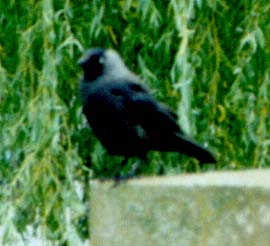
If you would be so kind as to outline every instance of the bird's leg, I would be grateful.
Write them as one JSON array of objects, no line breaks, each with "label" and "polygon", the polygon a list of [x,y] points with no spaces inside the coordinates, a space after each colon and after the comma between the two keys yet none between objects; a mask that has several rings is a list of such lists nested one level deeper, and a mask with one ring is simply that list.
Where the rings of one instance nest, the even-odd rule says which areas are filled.
[{"label": "bird's leg", "polygon": [[119,167],[118,168],[117,173],[116,171],[115,178],[116,180],[120,180],[121,178],[120,172],[121,168],[125,166],[127,163],[129,158],[127,157],[125,157],[122,162],[121,162]]},{"label": "bird's leg", "polygon": [[139,168],[141,164],[142,160],[140,159],[138,160],[134,163],[133,163],[130,171],[128,172],[127,177],[130,178],[135,176],[137,171]]},{"label": "bird's leg", "polygon": [[121,168],[125,166],[127,163],[129,159],[129,157],[125,157],[121,163],[120,166]]},{"label": "bird's leg", "polygon": [[[115,180],[115,184],[113,186],[114,188],[120,184],[120,182],[125,181],[135,176],[136,174],[136,172],[140,166],[140,165],[142,161],[140,158],[139,160],[138,160],[134,163],[133,164],[130,171],[129,171],[127,175],[123,176],[120,175],[120,171],[119,173],[118,171],[114,179]],[[123,165],[123,167],[126,163],[128,159],[127,157],[122,161],[121,166]]]}]

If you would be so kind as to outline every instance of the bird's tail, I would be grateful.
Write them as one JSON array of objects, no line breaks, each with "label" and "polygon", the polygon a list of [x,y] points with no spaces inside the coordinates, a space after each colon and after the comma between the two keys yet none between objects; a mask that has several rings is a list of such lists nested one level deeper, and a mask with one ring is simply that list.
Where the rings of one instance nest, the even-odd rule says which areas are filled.
[{"label": "bird's tail", "polygon": [[197,143],[196,143],[193,141],[184,136],[177,135],[177,139],[178,151],[186,155],[196,158],[200,163],[200,164],[211,163],[216,163],[217,161],[212,153],[204,147]]}]

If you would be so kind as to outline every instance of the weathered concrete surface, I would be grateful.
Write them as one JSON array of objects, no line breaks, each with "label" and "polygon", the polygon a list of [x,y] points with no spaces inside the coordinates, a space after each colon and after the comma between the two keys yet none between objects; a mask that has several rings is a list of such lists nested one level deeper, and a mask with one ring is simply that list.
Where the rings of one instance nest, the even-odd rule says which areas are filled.
[{"label": "weathered concrete surface", "polygon": [[112,188],[113,182],[107,182],[91,181],[91,246],[200,246],[270,246],[270,170],[257,170],[255,171],[225,172],[219,172],[203,174],[185,175],[174,177],[167,177],[136,179],[120,184],[117,188]]}]

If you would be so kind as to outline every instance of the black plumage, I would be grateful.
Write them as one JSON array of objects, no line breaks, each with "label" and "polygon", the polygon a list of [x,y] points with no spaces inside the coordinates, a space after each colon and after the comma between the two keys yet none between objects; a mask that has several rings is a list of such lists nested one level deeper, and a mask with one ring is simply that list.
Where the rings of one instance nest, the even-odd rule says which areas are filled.
[{"label": "black plumage", "polygon": [[149,92],[148,88],[142,84],[139,78],[128,69],[117,52],[110,49],[106,50],[102,49],[91,49],[80,59],[79,64],[83,69],[84,73],[80,85],[80,94],[82,98],[83,106],[83,112],[87,119],[95,135],[110,154],[123,156],[127,158],[136,156],[140,158],[145,158],[148,152],[152,150],[167,152],[179,152],[186,155],[194,157],[202,164],[207,163],[215,163],[216,161],[212,153],[186,136],[177,123],[177,115],[168,107],[164,104],[157,101]]}]

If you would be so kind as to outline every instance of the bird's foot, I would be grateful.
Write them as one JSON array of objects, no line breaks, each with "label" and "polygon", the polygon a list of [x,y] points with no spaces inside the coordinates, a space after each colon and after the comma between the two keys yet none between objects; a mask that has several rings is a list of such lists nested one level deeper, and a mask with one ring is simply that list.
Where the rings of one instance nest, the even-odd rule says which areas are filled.
[{"label": "bird's foot", "polygon": [[114,187],[118,186],[121,182],[125,182],[132,178],[134,178],[136,175],[136,173],[139,167],[140,167],[141,161],[142,160],[139,160],[137,161],[133,164],[131,170],[126,174],[128,175],[121,176],[119,171],[118,173],[117,171],[117,173],[114,178],[114,183],[113,187]]}]

